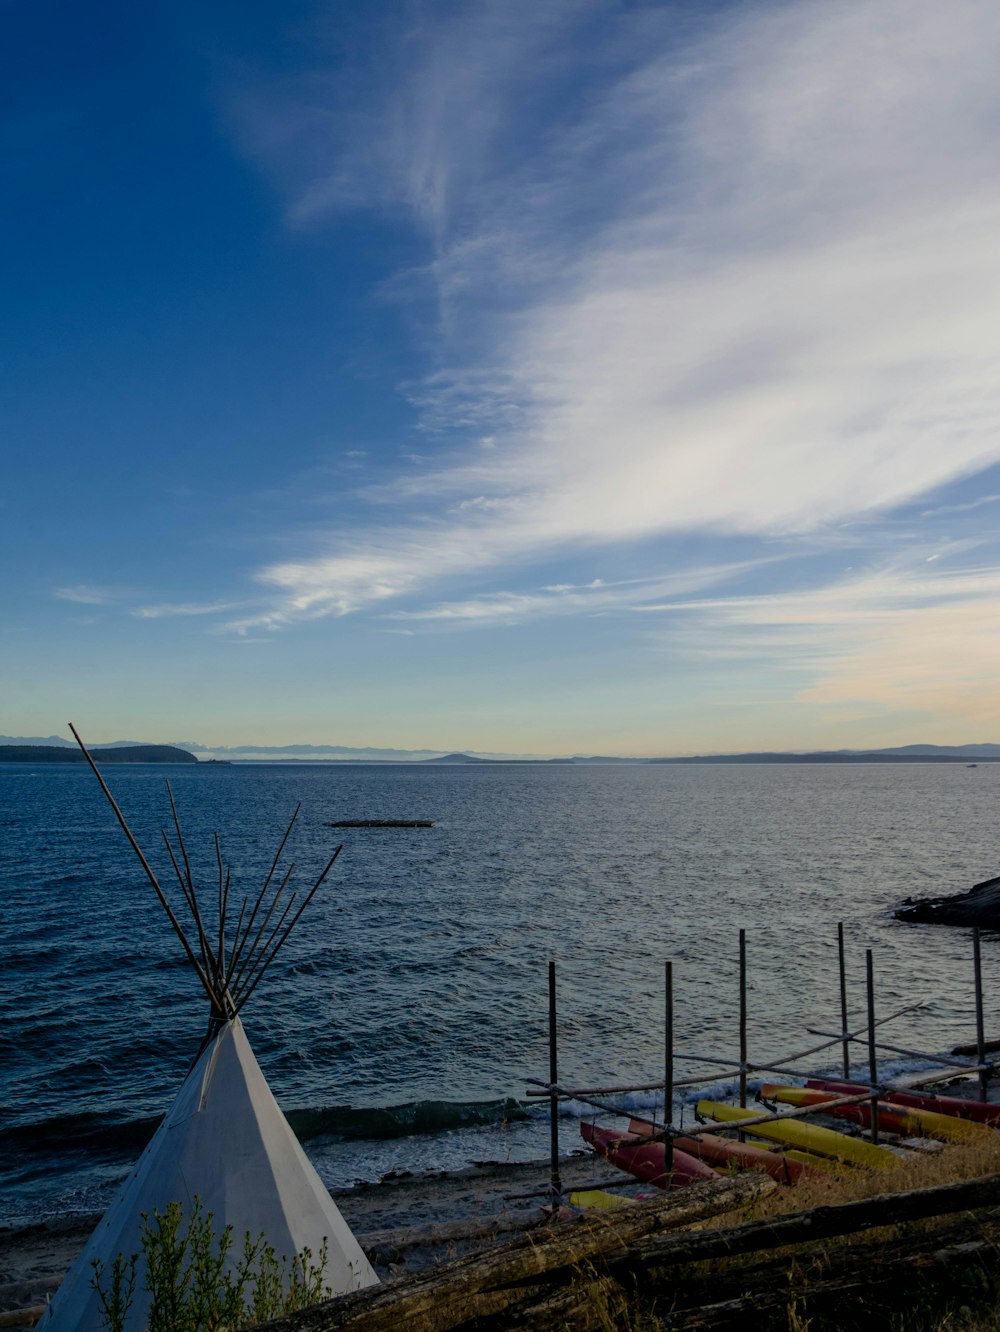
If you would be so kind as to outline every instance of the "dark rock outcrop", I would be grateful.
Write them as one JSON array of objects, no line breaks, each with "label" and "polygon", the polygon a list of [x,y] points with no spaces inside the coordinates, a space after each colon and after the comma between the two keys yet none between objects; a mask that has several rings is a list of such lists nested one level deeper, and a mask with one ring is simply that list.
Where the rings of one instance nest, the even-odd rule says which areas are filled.
[{"label": "dark rock outcrop", "polygon": [[954,925],[1000,931],[1000,875],[974,885],[968,892],[945,897],[916,899],[908,899],[893,913],[897,919],[912,923]]}]

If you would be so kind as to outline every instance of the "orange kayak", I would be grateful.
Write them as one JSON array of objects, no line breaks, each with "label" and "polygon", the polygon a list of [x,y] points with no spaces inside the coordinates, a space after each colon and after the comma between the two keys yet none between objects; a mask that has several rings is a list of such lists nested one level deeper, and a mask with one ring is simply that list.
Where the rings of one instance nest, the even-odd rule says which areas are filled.
[{"label": "orange kayak", "polygon": [[[808,1164],[789,1158],[779,1149],[762,1148],[713,1134],[678,1135],[674,1139],[674,1153],[680,1150],[710,1165],[723,1169],[754,1170],[763,1172],[783,1183],[794,1183],[804,1175],[817,1175],[822,1172]],[[639,1136],[652,1134],[655,1130],[653,1125],[634,1119],[630,1123],[630,1131]]]}]

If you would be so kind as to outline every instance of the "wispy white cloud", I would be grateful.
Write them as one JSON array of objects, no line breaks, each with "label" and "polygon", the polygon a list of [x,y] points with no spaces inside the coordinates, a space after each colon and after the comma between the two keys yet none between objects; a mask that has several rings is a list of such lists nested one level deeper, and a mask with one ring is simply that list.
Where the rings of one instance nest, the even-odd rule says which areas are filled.
[{"label": "wispy white cloud", "polygon": [[[384,70],[340,123],[346,87],[332,78],[246,113],[247,141],[283,178],[294,218],[316,222],[348,206],[403,206],[429,238],[428,272],[439,298],[441,368],[416,392],[429,426],[453,428],[449,452],[368,498],[395,507],[393,520],[331,536],[327,548],[259,572],[277,597],[268,624],[432,595],[441,581],[524,567],[549,555],[686,532],[786,538],[889,510],[1000,461],[1000,321],[1000,187],[994,167],[1000,136],[1000,9],[985,0],[957,0],[945,9],[930,0],[829,0],[731,9],[708,19],[679,18],[675,8],[626,10],[568,0],[552,5],[417,7],[413,23],[382,52]],[[510,594],[417,608],[426,618],[505,619],[565,603],[555,596]]]},{"label": "wispy white cloud", "polygon": [[830,710],[859,707],[907,712],[983,729],[1000,724],[1000,697],[996,689],[996,664],[1000,657],[1000,564],[951,569],[912,560],[889,564],[824,585],[796,591],[737,597],[689,599],[642,607],[647,614],[664,614],[664,640],[673,655],[683,655],[709,669],[728,670],[756,661],[788,679],[790,698]]},{"label": "wispy white cloud", "polygon": [[373,20],[367,35],[372,47],[363,51],[364,34],[358,34],[355,64],[326,71],[315,67],[302,77],[250,91],[242,85],[232,100],[240,134],[250,151],[266,159],[289,193],[289,219],[305,226],[344,208],[404,208],[443,246],[454,231],[455,217],[491,186],[494,167],[520,121],[521,129],[535,107],[531,88],[540,76],[566,63],[566,32],[604,7],[595,0],[551,0],[544,6],[511,0],[506,5],[417,3],[381,22]]},{"label": "wispy white cloud", "polygon": [[934,517],[947,514],[967,513],[989,505],[1000,503],[1000,494],[988,494],[967,502],[955,503],[941,505],[924,511],[923,517]]},{"label": "wispy white cloud", "polygon": [[238,608],[241,603],[231,602],[192,603],[174,603],[154,604],[136,608],[132,612],[133,616],[142,619],[157,619],[161,618],[217,615],[230,612]]},{"label": "wispy white cloud", "polygon": [[771,561],[767,558],[747,562],[688,569],[682,573],[608,582],[599,577],[583,585],[557,584],[526,592],[504,591],[478,597],[388,613],[393,619],[456,624],[521,623],[534,619],[570,614],[597,614],[634,609],[636,605],[667,596],[687,595],[724,582],[731,582]]},{"label": "wispy white cloud", "polygon": [[84,605],[111,605],[121,601],[128,593],[122,589],[89,585],[74,585],[54,589],[52,595],[58,599]]}]

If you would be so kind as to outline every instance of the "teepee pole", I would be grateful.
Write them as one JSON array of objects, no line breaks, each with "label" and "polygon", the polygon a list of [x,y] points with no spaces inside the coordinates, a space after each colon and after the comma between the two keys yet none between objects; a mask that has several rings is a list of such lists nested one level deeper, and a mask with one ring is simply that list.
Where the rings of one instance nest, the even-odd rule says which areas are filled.
[{"label": "teepee pole", "polygon": [[258,953],[254,961],[242,970],[236,985],[238,1002],[242,1003],[247,986],[254,987],[261,970],[266,964],[271,947],[277,937],[294,906],[298,893],[296,889],[291,895],[277,923]]},{"label": "teepee pole", "polygon": [[220,947],[219,951],[220,983],[226,971],[226,944],[225,933],[228,914],[228,907],[231,883],[231,868],[227,867],[226,871],[220,929]]},{"label": "teepee pole", "polygon": [[215,958],[208,941],[196,900],[190,897],[182,874],[166,830],[161,827],[161,835],[180,887],[184,899],[188,906],[196,925],[204,968],[207,974],[214,973],[217,969]]},{"label": "teepee pole", "polygon": [[214,1010],[219,1008],[219,1001],[186,936],[141,848],[132,833],[120,809],[97,766],[73,725],[69,722],[69,727],[111,806],[121,827],[138,858],[167,916],[212,1004]]},{"label": "teepee pole", "polygon": [[183,835],[170,781],[166,779],[165,784],[177,834],[183,860],[187,885],[192,900],[196,902],[196,893],[188,855]]},{"label": "teepee pole", "polygon": [[182,891],[196,925],[204,957],[206,974],[218,978],[219,966],[216,954],[208,940],[185,840],[170,780],[164,780],[166,788],[183,861],[185,874],[181,875],[168,840],[168,845]]},{"label": "teepee pole", "polygon": [[[253,933],[253,927],[269,884],[265,883],[253,904],[253,911],[250,911],[250,918],[246,924],[246,928],[238,938],[229,959],[229,972],[225,982],[230,982],[234,975],[241,975],[244,970],[240,963],[246,949],[246,942]],[[256,937],[250,946],[250,950],[246,956],[246,964],[251,963],[261,935],[268,926],[268,921],[292,873],[295,867],[293,862],[292,867],[278,886],[274,899],[265,918],[258,928]],[[270,874],[267,881],[270,882]]]},{"label": "teepee pole", "polygon": [[277,866],[301,809],[301,800],[294,810],[285,833],[279,846],[261,892],[259,902],[263,898],[276,870]]},{"label": "teepee pole", "polygon": [[226,925],[231,874],[229,867],[224,868],[219,835],[216,831],[214,836],[219,876],[218,893],[219,897],[218,908],[219,932],[218,963],[220,985],[226,970]]},{"label": "teepee pole", "polygon": [[245,897],[234,939],[234,943],[226,976],[226,988],[228,989],[232,983],[245,947],[246,942],[252,931],[254,921],[261,899],[257,900],[245,929],[243,929],[243,919],[249,899]]},{"label": "teepee pole", "polygon": [[296,868],[295,862],[293,862],[278,887],[267,912],[257,931],[256,936],[245,959],[241,963],[239,969],[235,974],[234,984],[237,989],[242,987],[244,980],[255,968],[261,941],[280,899]]},{"label": "teepee pole", "polygon": [[[245,931],[241,934],[238,927],[228,970],[226,976],[226,989],[234,982],[238,985],[245,969],[241,967],[237,969],[253,930],[254,925],[272,879],[301,809],[301,800],[293,812],[273,860],[269,871],[251,912]],[[268,920],[295,867],[294,863],[280,885],[267,917]],[[247,958],[247,964],[251,962],[261,935],[266,927],[266,921],[258,932]]]},{"label": "teepee pole", "polygon": [[244,896],[237,921],[237,924],[233,936],[233,946],[230,957],[230,964],[225,977],[225,981],[227,988],[230,978],[233,964],[233,960],[239,940],[244,918],[249,902],[248,896]]},{"label": "teepee pole", "polygon": [[[204,953],[211,962],[211,967],[206,963],[206,974],[213,970],[218,975],[218,961],[214,951],[208,942],[186,845],[170,781],[166,779],[165,784],[183,859],[187,884],[185,896],[198,930]],[[183,891],[184,885],[178,870],[178,877]]]},{"label": "teepee pole", "polygon": [[253,982],[245,992],[239,996],[236,1008],[237,1013],[248,1000],[281,949],[292,930],[326,878],[343,849],[342,843],[336,849],[297,911],[276,945],[271,949]]},{"label": "teepee pole", "polygon": [[219,981],[225,969],[225,924],[224,901],[224,871],[219,834],[215,831],[214,840],[218,871],[218,932],[219,944],[218,951]]},{"label": "teepee pole", "polygon": [[166,829],[161,827],[161,835],[172,864],[182,896],[196,921],[198,917],[186,882],[180,868]]}]

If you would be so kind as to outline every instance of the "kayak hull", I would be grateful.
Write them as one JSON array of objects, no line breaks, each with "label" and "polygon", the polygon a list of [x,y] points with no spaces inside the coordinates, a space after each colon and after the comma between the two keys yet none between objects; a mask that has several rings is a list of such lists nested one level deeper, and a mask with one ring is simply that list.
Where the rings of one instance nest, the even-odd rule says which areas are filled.
[{"label": "kayak hull", "polygon": [[[723,1138],[713,1134],[698,1135],[679,1135],[674,1138],[675,1151],[680,1150],[715,1168],[760,1171],[783,1183],[793,1183],[805,1175],[815,1175],[820,1173],[810,1165],[798,1160],[788,1158],[778,1148],[760,1147]],[[630,1131],[639,1136],[648,1135],[655,1132],[654,1126],[634,1118],[630,1123]]]},{"label": "kayak hull", "polygon": [[703,1179],[718,1179],[718,1175],[709,1165],[681,1150],[674,1150],[672,1168],[668,1178],[665,1169],[664,1143],[645,1143],[628,1133],[598,1127],[583,1121],[580,1125],[581,1137],[613,1165],[643,1182],[659,1188],[678,1188]]},{"label": "kayak hull", "polygon": [[570,1193],[567,1200],[571,1205],[587,1211],[605,1211],[627,1209],[637,1205],[633,1199],[629,1198],[603,1190],[579,1190]]},{"label": "kayak hull", "polygon": [[[797,1106],[815,1105],[821,1106],[836,1099],[837,1094],[808,1088],[780,1086],[766,1084],[760,1088],[761,1099]],[[905,1136],[934,1136],[925,1131],[917,1116],[903,1108],[878,1102],[878,1124],[884,1131]],[[871,1101],[852,1105],[834,1106],[825,1112],[831,1116],[870,1130],[872,1122]]]},{"label": "kayak hull", "polygon": [[[796,1119],[786,1119],[751,1125],[750,1130],[755,1136],[784,1143],[858,1166],[872,1168],[888,1168],[896,1165],[896,1158],[884,1148]],[[765,1113],[708,1101],[698,1101],[696,1109],[699,1115],[721,1122],[755,1119]]]},{"label": "kayak hull", "polygon": [[[929,1111],[994,1127],[1000,1127],[1000,1105],[992,1104],[954,1097],[898,1090],[885,1090],[880,1092],[880,1099],[891,1104],[916,1109]],[[808,1079],[806,1087],[828,1091],[840,1095],[862,1094],[868,1090],[867,1086],[833,1080],[819,1079]]]}]

